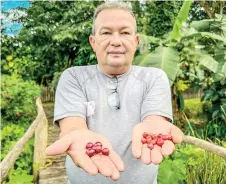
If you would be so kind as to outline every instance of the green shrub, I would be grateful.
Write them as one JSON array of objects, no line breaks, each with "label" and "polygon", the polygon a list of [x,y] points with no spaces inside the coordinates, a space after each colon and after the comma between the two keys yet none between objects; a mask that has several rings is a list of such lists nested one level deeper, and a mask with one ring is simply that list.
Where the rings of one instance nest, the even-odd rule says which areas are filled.
[{"label": "green shrub", "polygon": [[[37,115],[37,109],[35,101],[38,96],[40,96],[41,92],[40,86],[39,86],[33,81],[26,81],[22,80],[20,76],[14,75],[10,76],[6,75],[2,75],[1,86],[2,91],[1,96],[1,125],[2,134],[1,139],[2,151],[0,156],[2,161],[4,158],[12,149],[15,144],[24,134]],[[16,161],[13,167],[9,173],[7,179],[4,183],[14,184],[15,183],[27,184],[32,183],[33,178],[32,173],[33,153],[34,145],[33,147],[34,137],[27,142],[23,151]]]},{"label": "green shrub", "polygon": [[185,100],[185,106],[184,111],[186,115],[190,120],[195,122],[198,123],[202,123],[208,121],[208,112],[211,107],[211,103],[209,102],[203,101],[205,102],[201,102],[199,98],[195,98],[197,99],[189,99]]},{"label": "green shrub", "polygon": [[[29,179],[31,184],[33,179],[32,173],[33,155],[34,145],[33,147],[34,142],[34,138],[31,138],[26,144],[23,151],[16,161],[13,168],[11,170],[8,175],[8,178],[5,183],[10,184],[18,183],[19,180],[21,184],[24,183],[29,184]],[[13,147],[19,139],[23,136],[26,131],[27,127],[26,126],[11,124],[7,124],[2,130],[1,141],[2,145],[1,160],[11,151]]]},{"label": "green shrub", "polygon": [[[167,158],[160,164],[159,171],[158,180],[158,184],[170,184],[168,183],[177,184],[216,184],[214,183],[221,184],[226,184],[226,172],[225,170],[226,160],[218,156],[211,153],[205,151],[192,145],[186,144],[180,144],[182,145],[177,145],[177,149],[175,153]],[[220,142],[225,146],[226,146],[226,142]]]},{"label": "green shrub", "polygon": [[1,87],[2,91],[1,96],[1,110],[2,126],[3,126],[8,122],[12,122],[16,124],[30,124],[36,115],[37,114],[35,101],[38,96],[40,96],[41,92],[40,86],[39,86],[33,81],[24,81],[19,77],[15,75],[11,76],[6,75],[2,75]]}]

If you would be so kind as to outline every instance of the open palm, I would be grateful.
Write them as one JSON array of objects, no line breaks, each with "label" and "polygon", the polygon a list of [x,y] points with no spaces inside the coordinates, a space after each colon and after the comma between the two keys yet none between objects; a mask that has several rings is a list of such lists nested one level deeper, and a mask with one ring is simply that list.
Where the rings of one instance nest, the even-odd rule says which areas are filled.
[{"label": "open palm", "polygon": [[[175,149],[175,144],[181,143],[183,140],[183,135],[182,131],[171,123],[163,119],[161,119],[157,121],[147,122],[142,122],[136,125],[133,130],[132,143],[132,150],[134,157],[141,159],[142,163],[148,164],[152,163],[154,164],[158,164],[162,162],[164,156],[167,156],[173,153]],[[161,147],[157,145],[154,145],[154,147],[151,151],[147,146],[147,144],[142,144],[141,139],[144,132],[146,132],[154,134],[170,134],[172,137],[172,141],[168,140],[165,140],[163,145]]]},{"label": "open palm", "polygon": [[[71,157],[75,164],[83,169],[88,173],[95,176],[98,172],[104,176],[110,177],[114,180],[118,180],[120,176],[120,172],[124,171],[124,165],[118,154],[113,150],[111,145],[105,136],[93,132],[89,130],[75,130],[65,135],[55,142],[49,146],[46,150],[46,155],[54,155],[61,154],[65,152]],[[89,141],[93,143],[97,142],[101,142],[104,148],[109,148],[109,155],[107,156],[101,154],[97,154],[91,157],[86,154],[86,146]]]}]

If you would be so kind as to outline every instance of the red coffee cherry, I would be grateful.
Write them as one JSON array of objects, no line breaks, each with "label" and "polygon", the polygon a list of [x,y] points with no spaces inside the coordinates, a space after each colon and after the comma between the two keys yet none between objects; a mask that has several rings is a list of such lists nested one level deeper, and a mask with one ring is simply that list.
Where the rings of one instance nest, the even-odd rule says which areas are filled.
[{"label": "red coffee cherry", "polygon": [[154,145],[157,143],[158,137],[157,139],[156,137],[152,139],[151,143]]},{"label": "red coffee cherry", "polygon": [[94,156],[95,154],[95,150],[90,148],[86,151],[86,154],[90,157]]},{"label": "red coffee cherry", "polygon": [[150,135],[146,132],[143,133],[143,138],[148,138],[146,137]]},{"label": "red coffee cherry", "polygon": [[96,141],[95,146],[101,146],[102,148],[102,143],[101,142],[97,142]]},{"label": "red coffee cherry", "polygon": [[149,143],[147,147],[151,150],[154,148],[154,145],[150,143],[150,145]]},{"label": "red coffee cherry", "polygon": [[87,142],[86,149],[92,148],[93,147],[93,143],[89,142],[88,144]]},{"label": "red coffee cherry", "polygon": [[102,146],[98,145],[95,145],[91,148],[94,149],[96,154],[103,152],[102,151]]},{"label": "red coffee cherry", "polygon": [[147,143],[147,140],[144,138],[142,138],[141,141],[143,144]]},{"label": "red coffee cherry", "polygon": [[146,139],[148,144],[151,143],[152,139],[152,138],[149,134],[149,137],[148,135]]},{"label": "red coffee cherry", "polygon": [[169,134],[164,135],[162,134],[158,134],[158,135],[145,132],[141,135],[143,136],[141,140],[142,143],[145,144],[149,144],[147,145],[149,149],[153,149],[154,145],[156,145],[156,144],[161,147],[164,143],[165,140],[172,140],[172,136]]},{"label": "red coffee cherry", "polygon": [[161,138],[160,137],[157,141],[157,145],[161,147],[164,143],[164,140]]},{"label": "red coffee cherry", "polygon": [[110,155],[109,154],[109,149],[107,148],[105,148],[102,150],[102,154],[106,156]]}]

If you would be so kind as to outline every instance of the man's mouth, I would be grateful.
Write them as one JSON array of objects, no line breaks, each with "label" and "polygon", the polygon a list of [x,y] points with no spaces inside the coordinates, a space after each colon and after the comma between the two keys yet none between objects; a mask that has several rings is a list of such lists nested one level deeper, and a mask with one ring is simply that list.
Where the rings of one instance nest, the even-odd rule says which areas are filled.
[{"label": "man's mouth", "polygon": [[117,55],[124,54],[124,52],[118,51],[112,51],[110,52],[107,53],[109,54]]}]

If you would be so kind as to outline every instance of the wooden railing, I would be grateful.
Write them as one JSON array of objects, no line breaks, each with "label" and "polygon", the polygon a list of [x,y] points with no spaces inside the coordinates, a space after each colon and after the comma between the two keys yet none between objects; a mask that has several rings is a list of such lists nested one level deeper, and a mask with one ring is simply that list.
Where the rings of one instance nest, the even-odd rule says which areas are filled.
[{"label": "wooden railing", "polygon": [[25,145],[33,135],[35,132],[34,149],[33,172],[34,178],[34,183],[37,183],[38,177],[39,172],[40,168],[44,167],[45,163],[45,149],[47,145],[48,131],[48,121],[45,114],[40,98],[36,98],[36,102],[38,114],[33,122],[24,135],[15,145],[12,149],[6,156],[0,164],[1,172],[1,183],[6,179],[11,168],[14,166],[15,162],[23,150]]},{"label": "wooden railing", "polygon": [[43,87],[42,90],[41,95],[41,99],[43,103],[46,102],[54,102],[55,94],[55,90],[53,88],[47,87]]}]

